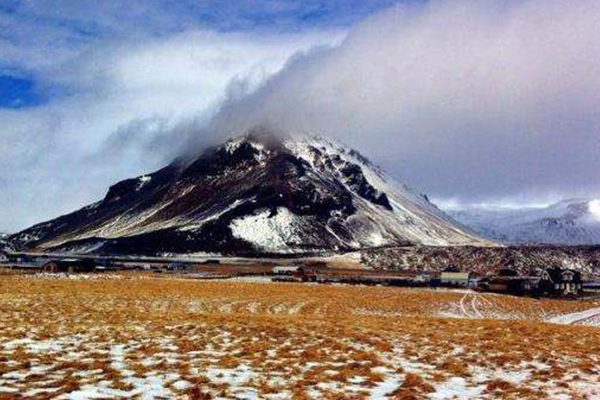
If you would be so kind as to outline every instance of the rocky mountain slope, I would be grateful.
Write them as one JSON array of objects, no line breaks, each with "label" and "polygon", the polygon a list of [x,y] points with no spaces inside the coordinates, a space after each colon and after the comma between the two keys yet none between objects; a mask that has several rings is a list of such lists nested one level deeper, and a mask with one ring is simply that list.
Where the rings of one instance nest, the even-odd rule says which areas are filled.
[{"label": "rocky mountain slope", "polygon": [[120,182],[111,187],[104,199],[65,216],[32,227],[11,237],[22,248],[34,248],[124,254],[218,253],[239,255],[336,251],[404,244],[447,245],[493,245],[455,222],[422,196],[393,181],[382,171],[357,152],[330,140],[308,136],[280,138],[259,132],[253,132],[205,151],[195,158],[176,161],[156,172]]},{"label": "rocky mountain slope", "polygon": [[569,245],[587,245],[600,244],[600,201],[591,199],[570,199],[542,208],[504,209],[499,208],[493,209],[473,209],[457,211],[446,211],[454,218],[483,236],[508,244],[546,244]]},{"label": "rocky mountain slope", "polygon": [[600,246],[516,246],[494,247],[457,246],[447,247],[414,246],[410,247],[394,247],[373,250],[367,249],[360,252],[361,264],[368,268],[397,271],[406,271],[439,272],[453,266],[465,271],[475,272],[483,276],[497,273],[504,268],[510,268],[516,270],[521,275],[538,275],[541,271],[554,266],[575,269],[587,275],[600,276]]}]

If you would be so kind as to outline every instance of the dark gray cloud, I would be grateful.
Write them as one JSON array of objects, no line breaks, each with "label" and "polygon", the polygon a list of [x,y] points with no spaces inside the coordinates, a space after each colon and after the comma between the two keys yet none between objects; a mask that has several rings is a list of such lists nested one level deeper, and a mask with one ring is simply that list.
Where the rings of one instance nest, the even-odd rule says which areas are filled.
[{"label": "dark gray cloud", "polygon": [[514,2],[461,0],[455,1],[435,1],[419,5],[394,7],[359,24],[339,47],[318,50],[298,56],[266,84],[250,95],[226,102],[207,131],[242,131],[255,124],[272,124],[284,130],[321,133],[335,136],[363,150],[385,166],[395,176],[438,198],[466,202],[496,201],[517,198],[525,201],[600,194],[600,114],[598,108],[600,96],[600,3],[593,0],[562,0]]}]

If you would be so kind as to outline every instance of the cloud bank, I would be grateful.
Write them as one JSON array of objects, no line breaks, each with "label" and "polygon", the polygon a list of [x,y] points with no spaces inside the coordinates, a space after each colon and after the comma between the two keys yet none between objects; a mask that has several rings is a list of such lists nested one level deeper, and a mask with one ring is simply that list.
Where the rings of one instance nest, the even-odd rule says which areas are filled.
[{"label": "cloud bank", "polygon": [[158,168],[177,155],[183,134],[204,124],[234,85],[250,91],[281,68],[292,53],[321,44],[338,42],[341,34],[337,30],[282,34],[225,33],[209,30],[192,30],[165,37],[109,41],[84,50],[77,56],[46,65],[35,62],[24,66],[32,69],[39,85],[59,89],[59,93],[46,105],[15,110],[0,109],[1,132],[0,143],[0,231],[16,231],[37,222],[66,213],[102,197],[109,186],[120,180]]},{"label": "cloud bank", "polygon": [[365,151],[399,178],[438,198],[466,203],[503,200],[542,201],[560,197],[600,195],[600,112],[600,3],[593,0],[562,0],[509,2],[489,0],[447,0],[391,8],[368,19],[352,30],[343,44],[332,49],[317,50],[294,58],[284,69],[251,95],[226,102],[209,127],[208,132],[239,132],[257,124],[271,124],[287,131],[315,132],[335,136]]}]

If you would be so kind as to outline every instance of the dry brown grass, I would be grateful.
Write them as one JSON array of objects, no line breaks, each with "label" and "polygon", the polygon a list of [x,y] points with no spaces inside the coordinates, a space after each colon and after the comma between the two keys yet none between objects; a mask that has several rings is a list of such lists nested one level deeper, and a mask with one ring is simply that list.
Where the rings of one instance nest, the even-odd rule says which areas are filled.
[{"label": "dry brown grass", "polygon": [[[77,281],[37,279],[9,276],[0,279],[0,398],[35,393],[39,397],[71,393],[84,388],[106,386],[105,397],[115,392],[134,397],[148,388],[152,379],[160,379],[163,389],[172,396],[194,399],[235,398],[240,391],[252,391],[261,399],[277,394],[296,399],[365,399],[382,384],[396,380],[398,385],[386,395],[399,399],[424,399],[450,379],[460,379],[466,387],[480,387],[480,398],[543,398],[559,392],[570,397],[592,392],[600,372],[600,329],[552,325],[536,322],[545,316],[593,307],[592,303],[526,299],[503,296],[485,296],[475,299],[483,315],[501,314],[527,316],[525,320],[462,319],[441,318],[439,314],[457,306],[465,293],[391,288],[192,281],[128,277],[118,280]],[[497,372],[526,374],[526,378],[516,383],[495,376]]]}]

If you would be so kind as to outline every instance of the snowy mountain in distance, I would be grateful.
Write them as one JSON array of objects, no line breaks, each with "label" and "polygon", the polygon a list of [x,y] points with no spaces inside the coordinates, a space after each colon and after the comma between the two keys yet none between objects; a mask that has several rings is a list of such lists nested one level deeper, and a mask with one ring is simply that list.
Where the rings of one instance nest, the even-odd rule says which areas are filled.
[{"label": "snowy mountain in distance", "polygon": [[600,244],[600,199],[568,199],[546,207],[528,207],[520,209],[492,208],[474,208],[462,210],[446,210],[453,218],[485,237],[508,244],[545,244],[568,245],[587,245]]},{"label": "snowy mountain in distance", "polygon": [[110,188],[105,198],[78,211],[32,227],[10,237],[21,247],[120,254],[171,254],[196,253],[247,254],[300,253],[349,250],[401,244],[448,245],[495,245],[458,224],[422,196],[397,183],[359,153],[334,141],[312,136],[290,136],[282,138],[258,130],[206,150],[190,160],[178,160],[156,172],[120,182]]}]

